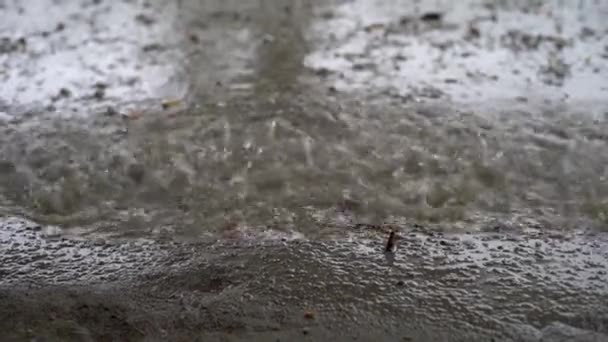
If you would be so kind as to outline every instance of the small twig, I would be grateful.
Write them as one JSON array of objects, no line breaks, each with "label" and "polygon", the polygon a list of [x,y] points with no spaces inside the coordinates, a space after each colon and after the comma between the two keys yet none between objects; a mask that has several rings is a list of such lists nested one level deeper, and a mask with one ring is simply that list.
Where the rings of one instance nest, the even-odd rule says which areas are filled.
[{"label": "small twig", "polygon": [[390,253],[394,253],[396,250],[396,242],[397,236],[395,232],[396,231],[391,230],[389,234],[388,240],[386,244],[385,251],[386,252]]}]

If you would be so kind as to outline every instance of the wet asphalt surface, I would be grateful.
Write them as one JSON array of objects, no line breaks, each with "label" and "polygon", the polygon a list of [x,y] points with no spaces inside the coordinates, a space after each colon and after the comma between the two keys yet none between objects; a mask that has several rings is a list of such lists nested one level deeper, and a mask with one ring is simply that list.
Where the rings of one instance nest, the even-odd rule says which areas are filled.
[{"label": "wet asphalt surface", "polygon": [[[600,1],[497,2],[301,1],[175,1],[48,1],[27,2],[0,1],[0,323],[4,340],[26,341],[309,340],[469,341],[606,341],[608,336],[608,145],[606,6]],[[398,251],[392,255],[382,252],[389,229],[398,230]]]},{"label": "wet asphalt surface", "polygon": [[10,218],[5,221],[2,239],[2,276],[3,330],[16,339],[46,336],[63,340],[249,340],[303,339],[324,340],[439,340],[462,341],[480,340],[531,341],[602,341],[607,337],[601,334],[606,323],[607,257],[605,236],[531,230],[525,233],[500,231],[460,235],[426,230],[421,227],[403,227],[395,254],[383,254],[384,233],[365,226],[350,240],[326,242],[300,240],[199,242],[78,240],[62,238],[57,232],[20,219]]}]

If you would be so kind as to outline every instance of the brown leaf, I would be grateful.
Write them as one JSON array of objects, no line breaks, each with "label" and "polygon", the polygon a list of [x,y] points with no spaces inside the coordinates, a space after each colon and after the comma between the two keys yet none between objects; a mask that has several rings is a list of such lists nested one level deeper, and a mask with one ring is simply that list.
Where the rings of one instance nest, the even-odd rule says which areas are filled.
[{"label": "brown leaf", "polygon": [[175,100],[168,100],[164,101],[161,103],[162,109],[166,110],[180,105],[181,104],[181,100],[177,99]]},{"label": "brown leaf", "polygon": [[304,318],[310,320],[311,320],[315,319],[315,315],[313,311],[308,310],[304,312]]}]

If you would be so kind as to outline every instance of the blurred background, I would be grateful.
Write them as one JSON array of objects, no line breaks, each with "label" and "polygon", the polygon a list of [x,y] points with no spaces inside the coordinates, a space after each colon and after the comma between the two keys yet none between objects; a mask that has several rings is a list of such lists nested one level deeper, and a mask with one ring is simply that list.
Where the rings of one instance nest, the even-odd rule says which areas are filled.
[{"label": "blurred background", "polygon": [[499,227],[607,230],[608,224],[608,34],[608,3],[601,1],[302,1],[142,1],[64,0],[0,1],[0,212],[59,226],[66,234],[136,237],[164,235],[189,239],[204,237],[329,237],[342,234],[358,224],[423,224],[447,230],[472,231]]}]

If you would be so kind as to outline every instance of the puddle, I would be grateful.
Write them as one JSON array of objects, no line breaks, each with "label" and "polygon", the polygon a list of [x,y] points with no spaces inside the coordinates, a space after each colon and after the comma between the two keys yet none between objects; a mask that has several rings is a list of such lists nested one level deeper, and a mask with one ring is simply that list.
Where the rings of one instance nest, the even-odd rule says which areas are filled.
[{"label": "puddle", "polygon": [[598,19],[607,9],[599,2],[490,5],[472,1],[462,3],[422,2],[404,6],[357,1],[346,3],[298,2],[285,6],[270,6],[264,2],[243,4],[218,2],[141,3],[129,1],[113,4],[66,1],[61,7],[43,2],[26,8],[6,4],[2,14],[2,72],[0,144],[0,206],[5,214],[19,214],[81,234],[92,233],[109,237],[173,235],[181,237],[295,235],[314,237],[340,236],[356,223],[420,223],[448,229],[475,231],[503,223],[519,230],[529,225],[563,229],[606,229],[608,201],[607,106],[602,99],[606,86],[603,75],[604,22]]}]

